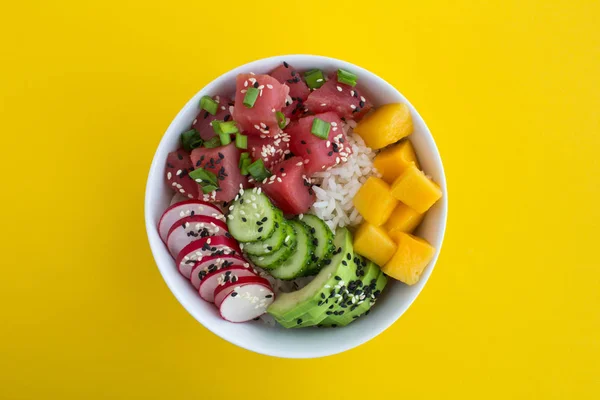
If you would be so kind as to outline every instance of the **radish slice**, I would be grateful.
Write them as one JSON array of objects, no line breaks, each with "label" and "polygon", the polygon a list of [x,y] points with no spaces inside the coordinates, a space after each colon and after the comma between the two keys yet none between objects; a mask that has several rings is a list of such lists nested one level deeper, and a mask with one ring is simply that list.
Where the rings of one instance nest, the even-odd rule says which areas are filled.
[{"label": "radish slice", "polygon": [[254,277],[249,277],[239,278],[237,282],[232,284],[231,282],[218,285],[215,289],[214,296],[214,301],[216,306],[219,307],[221,303],[227,295],[231,293],[234,289],[243,284],[250,283],[254,283],[263,285],[270,289],[271,289],[270,283],[264,278],[258,276]]},{"label": "radish slice", "polygon": [[158,223],[158,229],[159,235],[165,244],[166,242],[170,228],[179,220],[186,217],[196,215],[204,215],[223,220],[226,220],[221,211],[215,206],[209,203],[198,200],[189,200],[170,205],[170,207],[166,209]]},{"label": "radish slice", "polygon": [[215,218],[201,215],[195,215],[188,217],[182,218],[173,225],[170,230],[167,239],[167,246],[173,257],[176,257],[183,248],[190,243],[204,237],[215,236],[228,235],[227,225],[223,222]]},{"label": "radish slice", "polygon": [[241,255],[241,251],[237,243],[234,239],[223,236],[215,236],[211,237],[203,238],[192,242],[183,248],[176,258],[176,264],[178,269],[182,275],[189,279],[191,274],[192,268],[196,262],[202,260],[202,257],[224,255]]},{"label": "radish slice", "polygon": [[269,305],[274,301],[274,293],[266,280],[258,277],[243,277],[238,279],[234,284],[230,282],[218,287],[215,291],[215,303],[219,309],[220,314],[223,319],[232,322],[244,322],[249,321],[264,314]]},{"label": "radish slice", "polygon": [[250,268],[250,264],[245,260],[239,256],[223,255],[218,255],[216,256],[211,256],[203,257],[201,261],[196,261],[192,267],[190,280],[193,286],[198,290],[200,286],[200,283],[208,274],[219,270],[220,269],[230,267],[234,265],[242,266],[246,268]]},{"label": "radish slice", "polygon": [[214,292],[217,286],[228,283],[235,283],[243,277],[255,277],[257,276],[251,269],[241,266],[236,265],[227,267],[208,273],[201,282],[199,289],[200,297],[206,301],[210,302],[214,302]]}]

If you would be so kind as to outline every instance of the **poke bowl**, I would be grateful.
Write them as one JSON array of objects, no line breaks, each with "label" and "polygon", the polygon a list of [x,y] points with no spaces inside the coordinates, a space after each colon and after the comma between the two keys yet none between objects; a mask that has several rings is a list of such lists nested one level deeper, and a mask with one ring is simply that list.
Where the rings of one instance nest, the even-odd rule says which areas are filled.
[{"label": "poke bowl", "polygon": [[240,347],[266,355],[289,358],[314,358],[340,353],[372,339],[395,322],[415,300],[431,275],[442,245],[447,219],[447,190],[441,158],[430,131],[414,107],[397,89],[371,72],[347,62],[322,56],[288,55],[257,60],[224,73],[197,93],[178,113],[161,140],[150,167],[145,196],[145,221],[150,247],[162,277],[182,306],[202,325],[220,337]]}]

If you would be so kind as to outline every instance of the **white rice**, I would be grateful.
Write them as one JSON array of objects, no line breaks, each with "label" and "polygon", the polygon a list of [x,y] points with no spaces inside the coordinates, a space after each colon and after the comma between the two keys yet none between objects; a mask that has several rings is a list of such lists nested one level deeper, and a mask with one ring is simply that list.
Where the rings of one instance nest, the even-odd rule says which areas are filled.
[{"label": "white rice", "polygon": [[348,156],[347,162],[323,172],[316,173],[313,177],[313,189],[316,195],[316,201],[311,208],[312,213],[323,220],[334,232],[339,227],[354,227],[362,222],[362,217],[354,207],[353,199],[357,191],[370,176],[382,177],[373,165],[373,160],[376,155],[375,151],[366,146],[362,138],[352,132],[356,124],[354,121],[349,121],[343,128],[347,137],[348,144],[352,149],[352,154]]}]

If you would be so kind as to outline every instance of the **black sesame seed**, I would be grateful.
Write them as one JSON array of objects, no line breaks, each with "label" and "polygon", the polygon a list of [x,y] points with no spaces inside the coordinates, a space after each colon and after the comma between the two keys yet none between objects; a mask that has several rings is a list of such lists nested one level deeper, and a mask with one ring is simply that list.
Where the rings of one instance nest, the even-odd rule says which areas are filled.
[{"label": "black sesame seed", "polygon": [[359,105],[361,108],[365,106],[365,104],[362,100],[361,102],[360,100]]},{"label": "black sesame seed", "polygon": [[174,168],[174,166],[172,164],[168,163],[166,164],[168,168]]},{"label": "black sesame seed", "polygon": [[328,156],[332,156],[333,155],[333,151],[329,151],[331,152],[328,152]]},{"label": "black sesame seed", "polygon": [[228,113],[226,116],[225,114],[224,121],[227,122],[231,117]]},{"label": "black sesame seed", "polygon": [[287,62],[283,61],[283,64],[285,68],[289,68],[289,64]]},{"label": "black sesame seed", "polygon": [[269,294],[264,297],[266,298],[271,298],[274,296],[271,294]]},{"label": "black sesame seed", "polygon": [[297,323],[298,325],[302,323],[303,322],[301,318],[299,318],[298,320],[297,318]]},{"label": "black sesame seed", "polygon": [[258,81],[256,81],[253,86],[254,88],[258,88],[259,86],[259,85]]},{"label": "black sesame seed", "polygon": [[236,297],[238,293],[236,292],[232,292],[231,297]]},{"label": "black sesame seed", "polygon": [[301,140],[301,144],[302,144],[306,145],[307,143],[303,140]]},{"label": "black sesame seed", "polygon": [[247,219],[244,217],[241,218],[243,222],[247,222]]}]

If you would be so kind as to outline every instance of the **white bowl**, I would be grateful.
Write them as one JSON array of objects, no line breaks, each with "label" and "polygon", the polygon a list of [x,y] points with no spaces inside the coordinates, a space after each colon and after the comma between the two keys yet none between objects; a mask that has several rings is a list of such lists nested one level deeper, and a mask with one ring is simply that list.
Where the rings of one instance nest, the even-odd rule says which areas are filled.
[{"label": "white bowl", "polygon": [[[159,269],[166,283],[177,299],[193,317],[213,333],[230,342],[243,348],[267,355],[290,358],[310,358],[330,355],[342,352],[357,346],[373,338],[385,330],[403,314],[417,297],[431,274],[439,254],[443,239],[447,220],[447,197],[445,176],[440,155],[430,131],[416,110],[402,94],[383,79],[368,71],[350,63],[326,57],[307,55],[287,55],[258,60],[236,68],[220,76],[197,93],[183,108],[169,126],[158,147],[151,166],[147,183],[145,199],[145,222],[151,249]],[[423,273],[419,282],[411,287],[391,279],[371,313],[343,328],[327,329],[286,329],[268,326],[259,322],[237,324],[226,322],[220,318],[215,307],[201,299],[188,280],[179,273],[172,258],[160,238],[156,228],[158,220],[173,196],[172,190],[165,184],[164,171],[167,154],[178,147],[180,134],[189,128],[197,113],[201,96],[235,92],[235,76],[240,73],[267,73],[285,61],[300,70],[319,68],[329,72],[341,67],[358,74],[360,87],[376,106],[394,102],[404,102],[410,107],[414,123],[414,132],[410,137],[424,171],[440,184],[444,196],[427,214],[416,234],[424,238],[437,249],[435,256]]]}]

